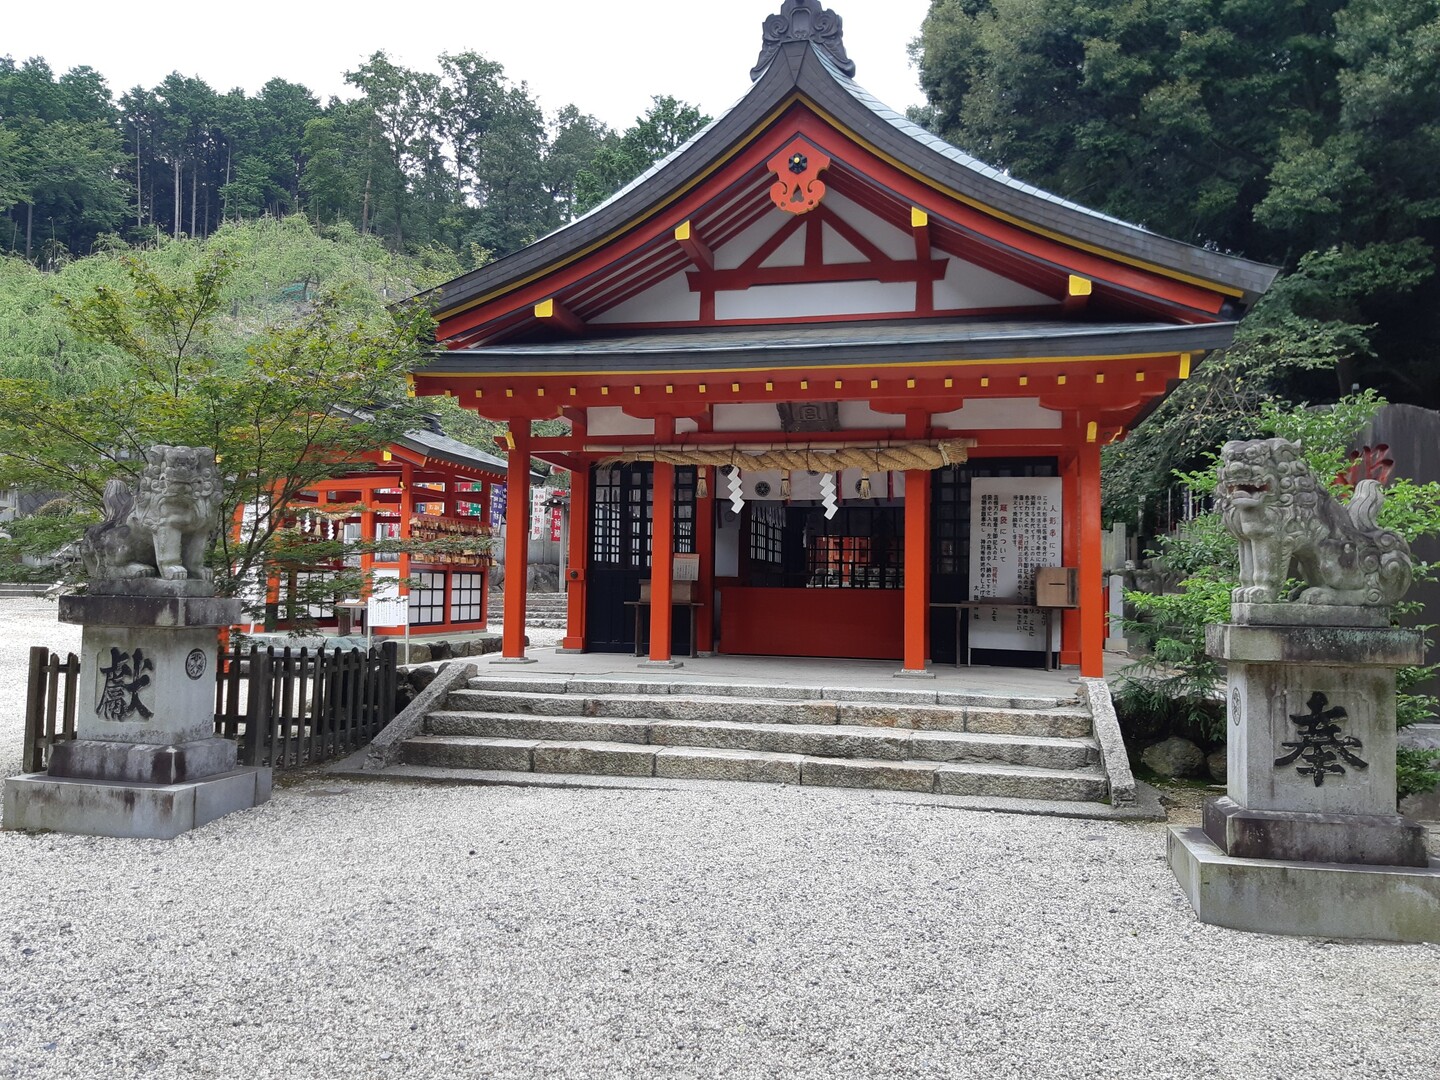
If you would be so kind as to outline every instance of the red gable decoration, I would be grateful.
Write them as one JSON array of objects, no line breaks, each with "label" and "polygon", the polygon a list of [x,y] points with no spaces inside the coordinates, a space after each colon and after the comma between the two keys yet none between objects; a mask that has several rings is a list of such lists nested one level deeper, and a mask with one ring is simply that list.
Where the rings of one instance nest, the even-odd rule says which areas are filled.
[{"label": "red gable decoration", "polygon": [[1374,447],[1366,446],[1361,450],[1351,452],[1348,459],[1351,464],[1336,477],[1339,484],[1351,488],[1357,487],[1361,480],[1372,479],[1384,484],[1388,484],[1394,472],[1395,462],[1389,455],[1389,445],[1380,444]]},{"label": "red gable decoration", "polygon": [[819,174],[831,166],[831,158],[804,140],[797,140],[769,162],[768,167],[778,180],[771,190],[771,197],[777,207],[792,214],[804,214],[820,205],[827,191],[826,185],[819,180]]}]

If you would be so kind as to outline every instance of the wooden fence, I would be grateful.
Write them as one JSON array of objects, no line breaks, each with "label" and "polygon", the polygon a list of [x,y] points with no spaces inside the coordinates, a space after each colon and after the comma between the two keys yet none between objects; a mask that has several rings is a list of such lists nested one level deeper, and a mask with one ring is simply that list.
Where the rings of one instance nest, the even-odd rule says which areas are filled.
[{"label": "wooden fence", "polygon": [[[398,680],[396,644],[389,642],[368,652],[238,647],[220,656],[216,684],[215,732],[238,742],[241,765],[268,765],[278,770],[315,764],[362,748],[395,717]],[[55,743],[76,738],[79,661],[73,653],[64,661],[41,645],[31,648],[22,767],[27,772],[42,772],[48,765],[50,750]]]},{"label": "wooden fence", "polygon": [[389,641],[377,649],[341,651],[238,648],[223,656],[217,679],[216,734],[239,741],[241,764],[270,766],[278,770],[313,764],[361,749],[394,718],[397,687],[397,646]]},{"label": "wooden fence", "polygon": [[75,739],[77,687],[80,664],[78,658],[71,652],[63,662],[43,645],[30,648],[22,769],[26,772],[41,772],[47,766],[51,749],[57,742]]}]

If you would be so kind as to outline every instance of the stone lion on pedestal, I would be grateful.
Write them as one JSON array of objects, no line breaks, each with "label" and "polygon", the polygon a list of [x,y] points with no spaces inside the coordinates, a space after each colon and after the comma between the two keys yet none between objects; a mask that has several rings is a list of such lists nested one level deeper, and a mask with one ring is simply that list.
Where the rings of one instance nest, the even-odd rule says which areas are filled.
[{"label": "stone lion on pedestal", "polygon": [[[1240,541],[1240,586],[1231,594],[1234,603],[1271,604],[1288,599],[1311,605],[1385,607],[1400,600],[1411,585],[1412,563],[1409,547],[1401,536],[1376,524],[1385,493],[1376,480],[1362,480],[1347,506],[1338,503],[1312,473],[1295,444],[1274,438],[1225,444],[1215,500],[1227,528]],[[1295,576],[1308,585],[1292,597],[1281,596],[1286,581]]]},{"label": "stone lion on pedestal", "polygon": [[213,574],[204,564],[206,549],[219,524],[220,479],[213,449],[158,445],[145,451],[146,462],[133,495],[123,480],[110,480],[104,492],[105,521],[87,530],[81,543],[81,555],[89,576],[95,581],[157,577],[164,580],[212,580]]}]

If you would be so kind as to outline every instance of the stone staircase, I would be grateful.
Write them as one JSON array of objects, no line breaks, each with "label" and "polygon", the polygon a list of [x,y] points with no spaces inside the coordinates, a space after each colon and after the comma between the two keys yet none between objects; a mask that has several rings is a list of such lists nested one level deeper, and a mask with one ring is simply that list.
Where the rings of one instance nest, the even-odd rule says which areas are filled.
[{"label": "stone staircase", "polygon": [[[564,593],[537,592],[532,589],[527,591],[526,606],[526,628],[551,629],[565,629],[567,624],[568,600]],[[491,594],[489,606],[491,624],[499,625],[503,618],[503,591],[496,591]]]},{"label": "stone staircase", "polygon": [[527,678],[481,677],[450,693],[426,718],[422,731],[400,745],[400,770],[461,780],[456,771],[477,770],[474,780],[520,779],[515,774],[749,781],[1074,803],[1101,803],[1109,797],[1109,786],[1087,708],[1077,699],[998,697],[975,693],[653,681],[539,676]]}]

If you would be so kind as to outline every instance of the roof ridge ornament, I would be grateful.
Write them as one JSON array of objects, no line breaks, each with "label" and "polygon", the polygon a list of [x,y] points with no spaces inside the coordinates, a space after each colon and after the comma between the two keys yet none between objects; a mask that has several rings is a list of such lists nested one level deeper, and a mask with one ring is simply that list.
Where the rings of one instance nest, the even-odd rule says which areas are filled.
[{"label": "roof ridge ornament", "polygon": [[843,74],[853,78],[856,70],[854,62],[849,59],[843,43],[843,19],[831,10],[819,6],[818,0],[785,0],[780,13],[767,18],[763,25],[763,43],[759,59],[751,73],[752,81],[759,79],[784,43],[792,41],[809,41],[826,51]]}]

